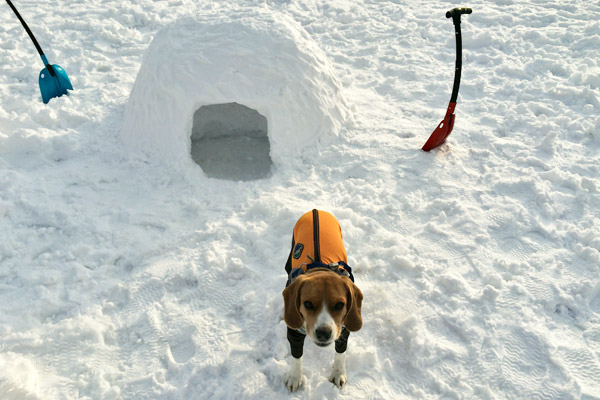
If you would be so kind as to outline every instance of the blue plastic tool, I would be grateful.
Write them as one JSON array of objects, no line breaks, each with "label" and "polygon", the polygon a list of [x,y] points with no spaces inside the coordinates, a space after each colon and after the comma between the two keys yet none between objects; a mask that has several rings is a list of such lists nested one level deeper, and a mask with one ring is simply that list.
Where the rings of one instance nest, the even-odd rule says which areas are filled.
[{"label": "blue plastic tool", "polygon": [[52,98],[62,96],[63,94],[67,94],[67,89],[74,90],[66,72],[63,68],[55,64],[50,64],[36,39],[26,23],[10,0],[6,0],[9,5],[22,24],[35,46],[45,66],[45,68],[41,70],[39,77],[39,84],[43,102],[48,103]]}]

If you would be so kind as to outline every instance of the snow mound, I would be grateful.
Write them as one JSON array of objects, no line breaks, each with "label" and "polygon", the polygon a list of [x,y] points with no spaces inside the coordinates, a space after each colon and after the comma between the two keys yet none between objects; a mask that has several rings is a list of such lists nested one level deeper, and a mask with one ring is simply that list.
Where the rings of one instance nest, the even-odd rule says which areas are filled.
[{"label": "snow mound", "polygon": [[[267,120],[267,140],[254,155],[267,152],[276,166],[287,165],[307,151],[337,136],[351,118],[351,113],[342,95],[339,81],[326,57],[301,26],[291,18],[277,14],[252,11],[235,15],[207,16],[181,19],[157,33],[147,51],[128,101],[122,134],[125,143],[171,165],[189,167],[192,163],[192,141],[201,139],[197,112],[202,108],[213,107],[220,114],[238,105],[251,110],[247,115],[258,113]],[[223,152],[229,150],[236,152],[241,148],[257,146],[231,145],[231,129],[221,134],[226,138],[217,152],[209,150],[216,158],[233,160],[243,158],[235,155],[227,157]],[[255,121],[241,122],[237,126],[249,125],[249,140],[258,137],[253,133]],[[218,135],[213,128],[206,137],[213,141]],[[218,115],[217,120],[227,120],[228,116]],[[240,115],[230,117],[239,121]]]}]

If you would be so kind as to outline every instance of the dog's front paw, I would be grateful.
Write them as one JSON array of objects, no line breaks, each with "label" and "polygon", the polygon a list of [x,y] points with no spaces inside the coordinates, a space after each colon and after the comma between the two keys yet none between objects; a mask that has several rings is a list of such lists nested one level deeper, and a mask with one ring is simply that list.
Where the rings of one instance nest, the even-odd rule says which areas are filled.
[{"label": "dog's front paw", "polygon": [[339,388],[341,388],[345,385],[347,381],[345,365],[345,353],[336,353],[335,361],[334,361],[329,379],[333,383]]},{"label": "dog's front paw", "polygon": [[286,387],[292,392],[296,391],[300,387],[302,383],[302,368],[301,359],[292,358],[290,368],[284,379]]},{"label": "dog's front paw", "polygon": [[285,379],[285,384],[288,389],[292,392],[296,391],[301,385],[302,381],[302,376],[301,371],[299,374],[294,371],[291,370],[286,374]]},{"label": "dog's front paw", "polygon": [[332,371],[331,376],[330,374],[329,380],[339,388],[341,388],[346,384],[347,380],[347,378],[345,372],[339,371]]}]

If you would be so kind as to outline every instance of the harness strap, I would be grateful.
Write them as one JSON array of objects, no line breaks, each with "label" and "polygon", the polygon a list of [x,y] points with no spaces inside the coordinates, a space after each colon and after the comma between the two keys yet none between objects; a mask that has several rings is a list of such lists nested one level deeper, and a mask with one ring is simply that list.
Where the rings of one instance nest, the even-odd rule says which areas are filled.
[{"label": "harness strap", "polygon": [[313,234],[314,250],[315,262],[320,263],[322,262],[321,258],[320,249],[319,223],[319,217],[317,208],[312,210],[313,222]]},{"label": "harness strap", "polygon": [[349,277],[353,283],[354,279],[351,267],[342,261],[338,261],[340,262],[329,264],[325,264],[318,262],[314,262],[310,264],[304,264],[296,269],[292,270],[289,276],[290,283],[294,281],[297,277],[303,274],[308,272],[313,269],[318,268],[325,268],[330,270],[340,275]]}]

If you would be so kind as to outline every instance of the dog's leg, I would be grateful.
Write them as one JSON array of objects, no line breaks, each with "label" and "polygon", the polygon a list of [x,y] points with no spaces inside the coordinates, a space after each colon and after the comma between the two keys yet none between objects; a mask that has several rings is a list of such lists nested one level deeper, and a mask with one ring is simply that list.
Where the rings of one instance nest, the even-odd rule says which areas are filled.
[{"label": "dog's leg", "polygon": [[291,357],[290,368],[288,372],[285,377],[285,384],[288,389],[292,392],[296,391],[300,386],[302,382],[302,358]]},{"label": "dog's leg", "polygon": [[335,342],[335,348],[336,352],[334,361],[329,379],[333,383],[340,388],[346,384],[347,380],[345,366],[345,352],[347,348],[347,345],[350,332],[344,327],[343,328],[340,336]]},{"label": "dog's leg", "polygon": [[291,352],[292,358],[291,356],[290,368],[285,378],[285,384],[288,389],[293,392],[299,388],[302,382],[302,359],[304,342],[306,335],[288,327],[287,330],[287,338],[290,344]]},{"label": "dog's leg", "polygon": [[341,388],[346,384],[347,379],[346,375],[345,362],[345,353],[338,353],[336,352],[334,361],[329,379],[333,383],[338,387]]}]

